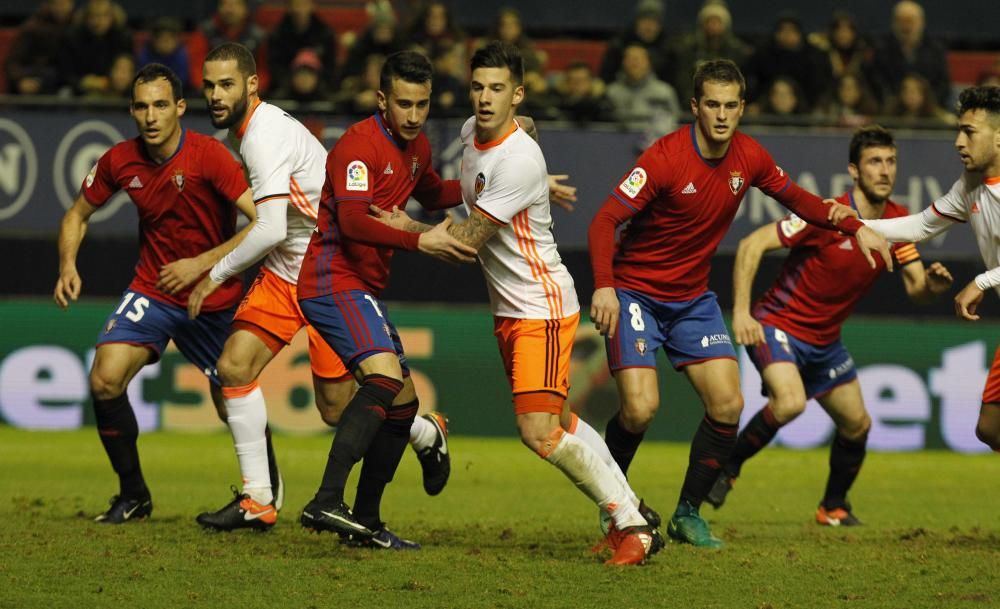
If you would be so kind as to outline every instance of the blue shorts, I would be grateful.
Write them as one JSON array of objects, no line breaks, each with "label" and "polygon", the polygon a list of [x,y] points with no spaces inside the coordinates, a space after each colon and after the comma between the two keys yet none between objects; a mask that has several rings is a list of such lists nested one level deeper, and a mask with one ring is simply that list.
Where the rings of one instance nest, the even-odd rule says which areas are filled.
[{"label": "blue shorts", "polygon": [[[811,399],[828,393],[836,387],[856,379],[857,373],[853,359],[839,339],[830,345],[817,346],[798,339],[780,329],[767,325],[763,325],[766,340],[763,344],[747,347],[748,354],[758,371],[762,372],[769,364],[777,362],[787,362],[795,364],[800,372],[807,398]],[[767,395],[766,387],[762,387],[762,395]]]},{"label": "blue shorts", "polygon": [[620,304],[619,322],[614,339],[605,340],[609,367],[612,372],[625,368],[638,367],[656,368],[655,353],[661,346],[675,369],[706,360],[723,358],[736,359],[736,354],[714,292],[707,291],[693,300],[674,302],[660,302],[633,290],[616,289]]},{"label": "blue shorts", "polygon": [[216,368],[217,363],[229,334],[235,308],[212,312],[203,312],[194,320],[189,320],[186,308],[164,302],[132,290],[126,290],[118,307],[106,320],[97,340],[97,346],[112,343],[125,343],[149,348],[154,354],[154,361],[158,360],[171,339],[186,359],[203,371],[212,383],[220,385]]},{"label": "blue shorts", "polygon": [[380,352],[392,352],[398,356],[404,377],[409,375],[409,370],[397,330],[388,317],[387,310],[383,302],[366,291],[360,290],[348,290],[327,295],[300,300],[299,305],[308,322],[313,326],[352,372],[356,372],[361,361]]}]

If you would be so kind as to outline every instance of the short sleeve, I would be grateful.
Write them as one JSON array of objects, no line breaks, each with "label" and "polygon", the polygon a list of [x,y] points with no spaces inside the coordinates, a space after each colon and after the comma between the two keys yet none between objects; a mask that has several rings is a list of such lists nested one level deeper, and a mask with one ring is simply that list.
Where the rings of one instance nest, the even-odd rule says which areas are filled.
[{"label": "short sleeve", "polygon": [[221,143],[212,139],[203,159],[205,172],[216,191],[229,201],[235,201],[249,188],[241,166]]},{"label": "short sleeve", "polygon": [[933,203],[931,209],[939,216],[958,222],[967,222],[969,217],[969,196],[972,190],[969,183],[970,177],[967,172],[960,179],[956,181],[948,192]]},{"label": "short sleeve", "polygon": [[546,174],[534,159],[522,154],[514,154],[501,159],[493,168],[489,176],[480,175],[476,178],[478,186],[483,179],[483,188],[477,197],[474,208],[483,213],[492,220],[501,224],[507,224],[520,212],[539,200],[541,184],[547,190]]},{"label": "short sleeve", "polygon": [[111,158],[115,148],[111,148],[101,157],[88,174],[81,185],[81,193],[90,205],[101,207],[113,194],[119,190],[119,186],[115,181],[111,167]]},{"label": "short sleeve", "polygon": [[666,190],[670,182],[670,174],[659,147],[655,145],[646,150],[639,158],[634,166],[622,179],[618,186],[612,191],[611,195],[626,207],[635,212],[642,210],[648,203],[657,198],[659,193]]},{"label": "short sleeve", "polygon": [[259,203],[276,198],[288,198],[290,194],[290,182],[292,171],[292,161],[294,154],[292,138],[285,137],[266,131],[255,134],[253,140],[245,140],[241,146],[241,155],[245,163],[255,202]]},{"label": "short sleeve", "polygon": [[345,137],[339,141],[328,158],[327,167],[327,180],[333,187],[335,201],[372,201],[374,190],[374,175],[371,170],[377,166],[375,146],[361,137]]}]

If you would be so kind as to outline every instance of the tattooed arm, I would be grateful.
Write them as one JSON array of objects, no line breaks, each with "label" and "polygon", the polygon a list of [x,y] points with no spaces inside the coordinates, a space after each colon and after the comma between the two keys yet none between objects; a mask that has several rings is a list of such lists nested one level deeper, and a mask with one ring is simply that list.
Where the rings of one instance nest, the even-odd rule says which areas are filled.
[{"label": "tattooed arm", "polygon": [[[496,222],[486,217],[483,213],[473,212],[464,222],[457,224],[452,223],[448,220],[447,232],[457,240],[473,248],[478,251],[503,225]],[[391,213],[372,206],[371,210],[377,220],[395,228],[409,232],[421,233],[431,231],[436,226],[426,224],[413,220],[402,210],[394,208]]]}]

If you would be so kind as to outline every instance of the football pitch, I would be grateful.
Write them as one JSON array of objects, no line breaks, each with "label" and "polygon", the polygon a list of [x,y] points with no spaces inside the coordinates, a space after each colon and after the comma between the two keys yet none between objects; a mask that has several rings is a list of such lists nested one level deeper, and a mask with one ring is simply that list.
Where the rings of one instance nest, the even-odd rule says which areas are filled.
[{"label": "football pitch", "polygon": [[[994,454],[972,456],[941,452],[870,454],[851,497],[863,527],[829,530],[811,521],[826,478],[826,451],[766,450],[749,463],[723,510],[702,509],[726,547],[717,553],[671,544],[641,568],[608,568],[588,550],[599,537],[595,509],[566,480],[513,439],[452,438],[453,477],[442,495],[428,498],[422,490],[419,466],[410,449],[384,499],[383,516],[395,532],[425,544],[420,552],[382,552],[341,547],[334,536],[310,534],[298,525],[299,510],[315,491],[329,447],[329,436],[277,436],[275,442],[287,487],[286,504],[277,526],[270,532],[205,533],[193,521],[199,511],[218,508],[231,498],[227,488],[239,478],[228,434],[145,433],[139,447],[155,506],[152,519],[112,528],[91,522],[118,488],[93,428],[74,432],[29,432],[0,427],[0,608],[85,607],[398,608],[748,608],[929,608],[1000,607],[996,561],[1000,547],[1000,459]],[[687,446],[651,442],[640,449],[631,476],[634,488],[667,518],[674,506],[687,458]]]}]

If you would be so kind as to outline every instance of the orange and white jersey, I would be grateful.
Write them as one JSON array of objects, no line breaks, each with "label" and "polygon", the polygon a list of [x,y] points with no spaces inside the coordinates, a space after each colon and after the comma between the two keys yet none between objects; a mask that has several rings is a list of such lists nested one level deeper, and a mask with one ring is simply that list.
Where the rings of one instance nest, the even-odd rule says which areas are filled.
[{"label": "orange and white jersey", "polygon": [[316,225],[320,196],[325,176],[326,149],[306,127],[275,105],[259,101],[248,113],[247,118],[239,129],[230,131],[230,142],[242,160],[260,216],[262,203],[278,199],[287,200],[285,236],[267,255],[265,266],[290,283],[296,284],[304,254]]},{"label": "orange and white jersey", "polygon": [[475,118],[470,118],[462,128],[461,136],[464,144],[461,178],[463,200],[470,213],[479,213],[502,227],[478,252],[487,281],[492,311],[495,316],[524,319],[561,319],[579,312],[579,305],[572,277],[561,261],[552,232],[546,164],[538,143],[517,126],[498,140],[483,144],[475,140]]}]

